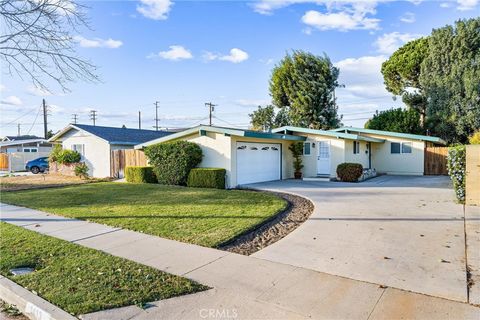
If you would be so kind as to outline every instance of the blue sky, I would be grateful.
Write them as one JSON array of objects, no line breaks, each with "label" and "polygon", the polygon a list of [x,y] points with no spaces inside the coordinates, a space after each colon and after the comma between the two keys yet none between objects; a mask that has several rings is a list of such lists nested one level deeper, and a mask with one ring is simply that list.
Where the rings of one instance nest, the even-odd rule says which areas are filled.
[{"label": "blue sky", "polygon": [[337,89],[339,113],[344,115],[343,124],[361,126],[376,111],[403,105],[384,90],[380,71],[381,64],[397,48],[408,41],[430,33],[431,29],[451,24],[457,19],[479,16],[480,2],[476,0],[442,1],[310,1],[306,0],[248,1],[201,1],[141,0],[136,1],[86,1],[92,30],[81,30],[76,36],[78,53],[97,65],[102,82],[94,84],[77,82],[69,85],[71,92],[64,93],[52,83],[52,93],[43,92],[30,83],[8,75],[2,64],[1,93],[1,135],[17,134],[17,123],[21,123],[21,133],[41,135],[43,131],[41,115],[36,117],[43,97],[50,107],[49,127],[56,131],[67,125],[74,113],[78,114],[80,123],[90,123],[87,110],[94,109],[98,111],[97,125],[138,127],[138,111],[142,111],[142,128],[153,128],[155,112],[154,102],[159,101],[160,126],[165,127],[185,127],[207,122],[208,109],[203,104],[210,101],[218,105],[213,123],[217,125],[247,127],[249,120],[248,115],[259,105],[269,104],[268,82],[271,69],[290,49],[302,49],[319,55],[326,53],[340,69],[340,81],[346,88]]}]

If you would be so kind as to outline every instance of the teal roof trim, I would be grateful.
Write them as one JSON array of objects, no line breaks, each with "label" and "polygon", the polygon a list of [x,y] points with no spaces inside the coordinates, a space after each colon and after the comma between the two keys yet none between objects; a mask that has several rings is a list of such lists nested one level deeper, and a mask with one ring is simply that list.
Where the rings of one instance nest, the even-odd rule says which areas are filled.
[{"label": "teal roof trim", "polygon": [[290,132],[295,132],[311,134],[327,136],[342,139],[357,140],[371,142],[382,143],[386,140],[381,139],[363,136],[353,134],[331,131],[321,130],[305,128],[288,126],[278,128],[271,130],[276,133],[283,132],[285,133]]},{"label": "teal roof trim", "polygon": [[446,145],[446,142],[442,139],[438,137],[421,135],[395,132],[386,131],[369,129],[360,128],[352,127],[344,127],[340,128],[329,130],[333,132],[338,132],[343,131],[348,132],[348,131],[361,133],[374,134],[389,136],[408,139],[417,140],[427,141],[435,143],[440,144]]},{"label": "teal roof trim", "polygon": [[194,134],[198,134],[202,135],[202,132],[212,132],[224,134],[226,136],[237,136],[253,138],[264,139],[272,139],[294,141],[305,141],[306,137],[284,134],[272,133],[260,132],[249,130],[221,127],[209,126],[201,125],[186,130],[171,134],[167,136],[152,140],[135,146],[135,149],[140,149],[147,146],[172,140],[180,138],[186,136]]}]

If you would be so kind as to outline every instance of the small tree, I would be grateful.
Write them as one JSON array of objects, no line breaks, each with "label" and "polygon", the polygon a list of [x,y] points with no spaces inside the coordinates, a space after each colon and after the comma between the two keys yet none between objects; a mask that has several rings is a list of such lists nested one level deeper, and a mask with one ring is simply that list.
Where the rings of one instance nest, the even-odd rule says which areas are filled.
[{"label": "small tree", "polygon": [[412,109],[407,109],[397,108],[378,112],[369,120],[365,123],[365,128],[370,129],[416,134],[423,134],[424,132],[421,127],[419,120],[419,116],[418,112]]},{"label": "small tree", "polygon": [[302,154],[303,156],[303,143],[301,142],[295,142],[289,146],[289,149],[292,153],[294,159],[293,163],[295,180],[296,179],[301,179],[302,177],[302,171],[301,171],[304,166],[303,165]]}]

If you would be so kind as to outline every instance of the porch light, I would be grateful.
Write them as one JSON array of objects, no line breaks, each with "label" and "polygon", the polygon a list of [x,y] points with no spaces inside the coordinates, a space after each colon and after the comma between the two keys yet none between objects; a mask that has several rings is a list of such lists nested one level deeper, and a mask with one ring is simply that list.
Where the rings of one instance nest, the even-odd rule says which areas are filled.
[{"label": "porch light", "polygon": [[312,143],[312,148],[315,148],[315,143]]}]

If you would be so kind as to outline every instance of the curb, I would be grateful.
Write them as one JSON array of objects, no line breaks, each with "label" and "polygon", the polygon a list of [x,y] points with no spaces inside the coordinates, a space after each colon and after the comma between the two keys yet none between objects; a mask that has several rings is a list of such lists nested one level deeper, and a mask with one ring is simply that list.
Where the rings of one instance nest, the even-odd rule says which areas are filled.
[{"label": "curb", "polygon": [[79,320],[77,318],[26,289],[7,278],[3,276],[0,276],[0,298],[6,302],[15,305],[20,312],[30,319],[39,320]]}]

